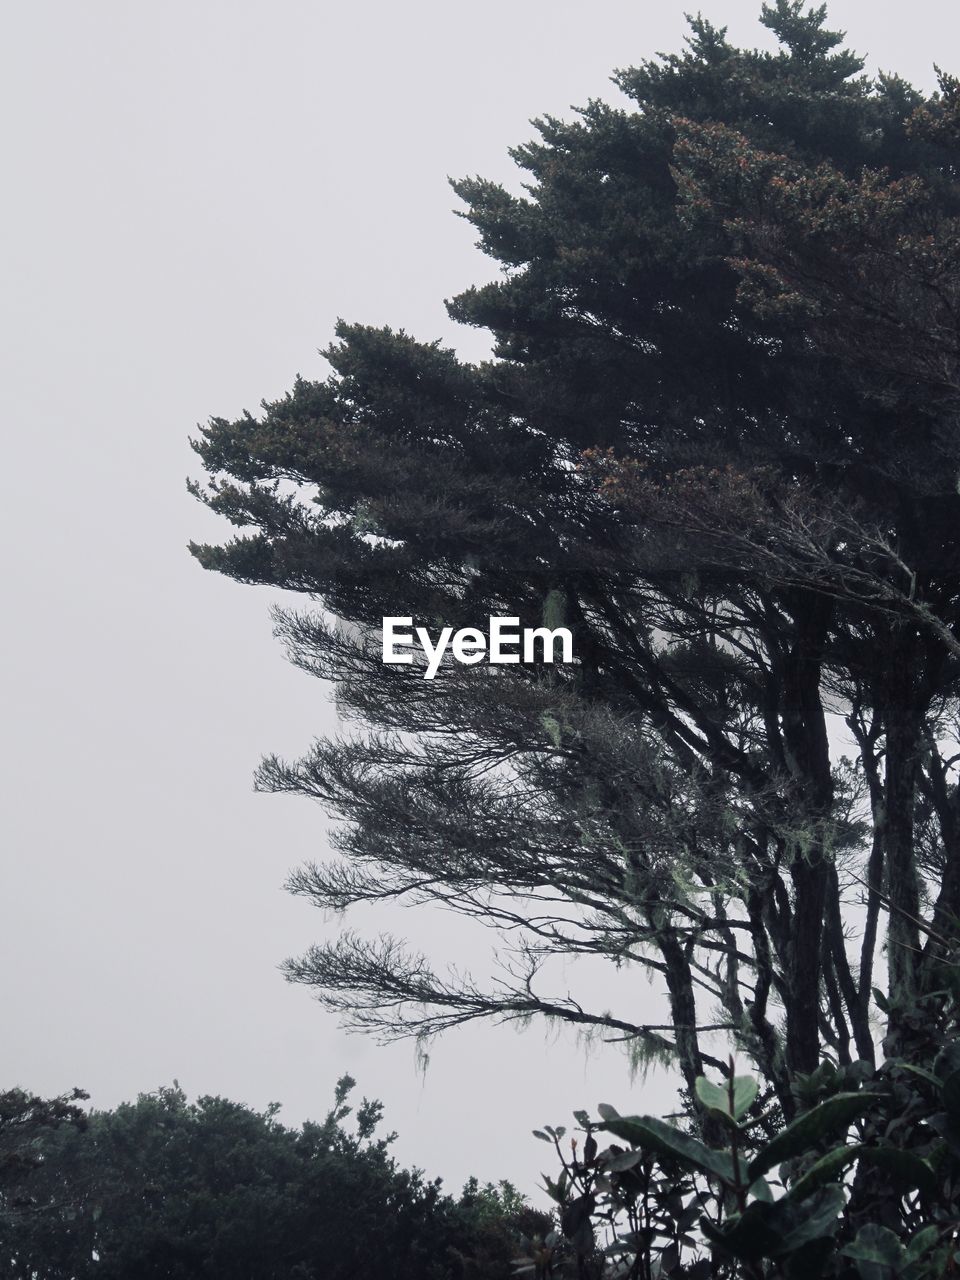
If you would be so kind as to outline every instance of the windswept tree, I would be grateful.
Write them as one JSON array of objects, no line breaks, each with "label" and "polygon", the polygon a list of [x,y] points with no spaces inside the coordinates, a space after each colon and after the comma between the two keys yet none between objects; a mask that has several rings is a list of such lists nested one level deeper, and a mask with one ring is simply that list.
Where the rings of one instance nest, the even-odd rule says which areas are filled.
[{"label": "windswept tree", "polygon": [[[478,365],[400,332],[342,323],[327,357],[334,372],[235,422],[212,419],[194,445],[210,477],[195,493],[241,529],[225,546],[193,546],[200,564],[238,579],[303,593],[323,608],[279,614],[279,630],[296,665],[335,684],[338,705],[357,731],[316,744],[301,761],[265,760],[259,786],[315,797],[341,819],[338,862],[299,870],[290,887],[330,910],[385,899],[440,903],[491,927],[503,976],[493,985],[439,969],[393,936],[369,940],[350,932],[288,964],[287,972],[354,1025],[388,1036],[427,1034],[477,1018],[555,1017],[676,1060],[690,1093],[705,1064],[724,1070],[718,1035],[751,1057],[787,1116],[796,1108],[791,1076],[815,1069],[825,1049],[841,1064],[876,1058],[874,989],[880,987],[890,1046],[905,1047],[921,1001],[935,998],[960,914],[960,802],[956,782],[960,661],[958,319],[960,92],[951,78],[926,97],[893,75],[870,80],[819,9],[777,0],[760,17],[781,43],[777,54],[735,49],[722,30],[694,19],[686,52],[615,74],[632,109],[592,102],[571,122],[539,120],[539,138],[511,153],[527,177],[524,197],[477,178],[453,184],[500,277],[453,300],[451,317],[493,333],[494,356]],[[485,626],[489,615],[573,630],[575,663],[442,667],[436,679],[380,660],[383,616],[410,616],[427,628]],[[655,974],[669,998],[669,1023],[652,1027],[642,1014],[647,983],[620,1008],[589,1008],[550,987],[550,956],[592,956]]]}]

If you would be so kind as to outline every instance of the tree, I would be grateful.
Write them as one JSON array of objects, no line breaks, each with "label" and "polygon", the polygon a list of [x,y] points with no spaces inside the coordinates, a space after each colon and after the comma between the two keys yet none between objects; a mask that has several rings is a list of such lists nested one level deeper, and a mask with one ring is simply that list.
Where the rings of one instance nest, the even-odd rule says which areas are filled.
[{"label": "tree", "polygon": [[179,1087],[165,1088],[107,1112],[92,1112],[87,1129],[65,1128],[47,1132],[38,1148],[41,1160],[30,1180],[32,1212],[0,1215],[0,1255],[7,1259],[10,1280],[152,1279],[179,1280],[211,1275],[242,1276],[255,1280],[307,1280],[311,1277],[459,1280],[461,1276],[507,1277],[524,1231],[544,1230],[545,1217],[528,1209],[509,1183],[481,1189],[473,1180],[456,1201],[418,1171],[400,1169],[388,1152],[392,1136],[376,1138],[382,1107],[365,1100],[356,1110],[353,1132],[344,1125],[352,1109],[346,1102],[354,1082],[346,1076],[337,1085],[335,1104],[323,1123],[292,1130],[277,1122],[277,1105],[261,1113],[221,1098],[204,1097],[191,1104]]},{"label": "tree", "polygon": [[41,1150],[44,1137],[51,1131],[65,1125],[81,1133],[86,1128],[86,1115],[80,1104],[90,1096],[77,1087],[68,1093],[47,1099],[19,1088],[0,1091],[0,1211],[7,1214],[30,1213],[34,1207],[30,1191],[30,1175],[42,1163]]},{"label": "tree", "polygon": [[[635,111],[591,102],[574,122],[539,120],[539,139],[512,152],[530,181],[524,198],[477,178],[453,184],[501,277],[452,301],[452,318],[493,332],[494,357],[477,366],[401,332],[340,323],[326,382],[298,381],[287,397],[235,422],[213,418],[194,445],[211,479],[194,492],[243,531],[226,545],[191,548],[203,567],[319,599],[324,613],[281,612],[277,627],[298,666],[336,684],[338,704],[364,731],[317,745],[299,762],[264,761],[257,785],[315,797],[341,818],[339,863],[298,871],[290,888],[328,909],[388,898],[444,903],[498,932],[502,979],[492,987],[432,965],[392,936],[368,941],[349,932],[286,966],[350,1023],[388,1036],[429,1034],[472,1019],[550,1016],[627,1041],[637,1055],[675,1059],[695,1108],[697,1077],[729,1067],[711,1048],[721,1035],[755,1061],[768,1095],[788,1118],[796,1113],[795,1075],[816,1070],[825,1049],[839,1065],[875,1060],[873,989],[886,986],[887,1049],[905,1051],[918,1004],[937,991],[960,916],[960,794],[957,789],[959,452],[957,404],[958,88],[948,77],[926,98],[895,76],[870,81],[819,8],[778,0],[760,16],[782,44],[777,55],[737,49],[708,21],[693,19],[687,52],[616,74]],[[575,664],[443,668],[436,680],[380,660],[381,619],[411,615],[430,628],[484,625],[488,615],[573,629]],[[670,1023],[650,1026],[634,1009],[590,1009],[546,987],[551,955],[594,955],[658,974],[669,1000]],[[842,757],[830,727],[845,724],[852,742]],[[886,938],[887,980],[877,974],[877,949]]]}]

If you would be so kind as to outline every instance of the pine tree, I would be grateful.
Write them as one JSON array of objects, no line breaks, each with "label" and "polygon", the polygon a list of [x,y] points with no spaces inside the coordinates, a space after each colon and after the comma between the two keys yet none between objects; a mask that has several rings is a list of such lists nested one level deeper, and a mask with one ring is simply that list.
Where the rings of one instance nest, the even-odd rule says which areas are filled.
[{"label": "pine tree", "polygon": [[[590,102],[573,121],[539,120],[538,139],[512,152],[530,183],[523,199],[479,178],[453,184],[500,277],[453,300],[452,317],[494,333],[494,357],[476,366],[398,331],[340,324],[326,382],[298,381],[288,396],[237,422],[213,419],[195,445],[211,480],[196,494],[243,531],[226,545],[192,547],[201,564],[246,582],[274,584],[323,602],[324,614],[284,612],[278,625],[295,664],[336,684],[338,703],[366,732],[317,744],[300,762],[265,761],[258,785],[316,797],[341,818],[339,863],[299,871],[291,887],[326,909],[386,898],[440,902],[499,930],[506,977],[494,988],[438,971],[393,937],[369,942],[350,932],[287,966],[350,1022],[387,1036],[431,1033],[468,1020],[546,1015],[623,1038],[640,1054],[675,1058],[689,1087],[713,1057],[706,1037],[719,1029],[754,1060],[788,1116],[795,1108],[791,1076],[815,1068],[825,1048],[840,1062],[875,1058],[871,1016],[879,944],[887,933],[887,1035],[901,1044],[921,1003],[940,989],[960,910],[960,801],[956,785],[958,661],[958,88],[949,78],[928,98],[893,76],[870,81],[820,9],[780,0],[761,14],[782,45],[776,55],[734,48],[722,29],[694,19],[686,51],[615,75],[635,110]],[[385,615],[411,616],[428,628],[484,626],[489,615],[571,627],[578,661],[569,666],[444,666],[436,681],[381,661],[379,635]],[[655,972],[670,998],[670,1026],[649,1026],[632,1010],[591,1010],[544,987],[544,964],[553,955],[597,955]],[[830,749],[829,721],[844,718],[853,742],[850,760]],[[859,903],[855,938],[844,915]]]}]

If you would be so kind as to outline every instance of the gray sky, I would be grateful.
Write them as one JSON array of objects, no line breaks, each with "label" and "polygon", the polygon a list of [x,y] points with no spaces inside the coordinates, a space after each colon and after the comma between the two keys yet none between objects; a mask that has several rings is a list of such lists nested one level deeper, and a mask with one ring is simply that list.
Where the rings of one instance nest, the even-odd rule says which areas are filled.
[{"label": "gray sky", "polygon": [[[216,540],[225,530],[184,493],[184,476],[198,473],[185,438],[209,414],[231,416],[285,392],[296,374],[325,376],[319,356],[338,315],[453,341],[468,358],[485,351],[482,336],[452,329],[441,302],[494,270],[472,246],[472,228],[454,216],[446,176],[473,173],[515,182],[505,149],[530,137],[529,117],[614,93],[608,72],[680,44],[690,0],[521,0],[307,3],[302,0],[35,0],[4,6],[0,79],[5,137],[0,336],[7,366],[0,390],[4,436],[3,837],[0,961],[4,1034],[0,1082],[52,1093],[80,1083],[105,1107],[177,1077],[190,1094],[219,1093],[260,1106],[279,1099],[288,1123],[324,1114],[337,1075],[348,1069],[399,1130],[398,1156],[458,1185],[469,1174],[512,1177],[528,1191],[550,1159],[528,1130],[605,1099],[635,1110],[671,1105],[670,1086],[633,1084],[616,1048],[587,1056],[571,1037],[473,1027],[439,1041],[422,1078],[410,1044],[385,1048],[339,1031],[333,1019],[278,975],[277,963],[337,927],[280,890],[288,870],[324,851],[323,814],[303,800],[253,795],[250,776],[262,752],[296,753],[335,723],[321,685],[286,665],[266,615],[272,595],[201,572],[184,549],[188,538]],[[830,20],[870,62],[931,86],[933,61],[952,67],[960,14],[950,0],[913,0],[910,6],[834,0]],[[483,948],[450,916],[391,912],[357,918],[358,927],[387,927],[435,953],[482,964]],[[700,8],[744,43],[766,43],[753,0],[707,1]],[[655,1012],[658,999],[640,976],[631,999]]]}]

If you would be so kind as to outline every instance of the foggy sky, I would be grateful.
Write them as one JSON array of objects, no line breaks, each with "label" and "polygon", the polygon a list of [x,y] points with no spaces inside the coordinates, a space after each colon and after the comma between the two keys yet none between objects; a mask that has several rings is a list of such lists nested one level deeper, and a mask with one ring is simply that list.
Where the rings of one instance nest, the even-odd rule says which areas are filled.
[{"label": "foggy sky", "polygon": [[[323,686],[286,664],[267,615],[275,595],[202,572],[184,549],[188,540],[219,540],[228,530],[184,493],[184,477],[200,472],[186,438],[208,415],[234,416],[327,369],[317,352],[329,342],[337,315],[453,342],[468,359],[485,354],[484,336],[449,324],[442,299],[496,274],[453,209],[447,174],[518,180],[505,151],[533,134],[528,119],[600,96],[617,101],[608,73],[681,43],[688,0],[487,0],[483,3],[294,0],[35,0],[3,7],[2,377],[4,628],[0,1089],[17,1084],[47,1094],[81,1084],[103,1108],[177,1078],[191,1096],[215,1092],[262,1107],[276,1098],[288,1123],[324,1115],[338,1074],[349,1069],[368,1096],[383,1098],[399,1156],[458,1186],[470,1172],[532,1186],[547,1154],[528,1131],[608,1100],[623,1110],[671,1107],[673,1085],[632,1083],[616,1047],[587,1055],[571,1036],[475,1027],[440,1040],[422,1076],[409,1043],[385,1048],[341,1032],[304,990],[284,984],[276,965],[339,927],[281,890],[291,868],[325,853],[323,813],[302,799],[253,795],[250,777],[262,753],[298,754],[336,723]],[[946,0],[915,0],[910,6],[834,0],[830,20],[869,61],[930,88],[934,61],[956,69],[957,7]],[[356,916],[357,928],[390,928],[436,956],[484,966],[485,947],[454,916],[389,908]],[[709,1],[701,9],[741,43],[771,45],[752,0]],[[657,1011],[655,989],[631,976],[635,1008]],[[586,975],[604,1006],[604,979]]]}]

